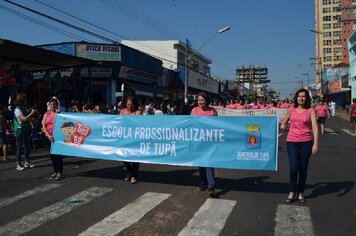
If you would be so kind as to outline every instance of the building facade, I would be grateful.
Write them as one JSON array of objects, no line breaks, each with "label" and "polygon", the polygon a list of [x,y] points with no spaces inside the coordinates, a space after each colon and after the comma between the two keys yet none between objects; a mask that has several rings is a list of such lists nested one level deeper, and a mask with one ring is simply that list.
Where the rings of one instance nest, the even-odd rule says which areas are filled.
[{"label": "building facade", "polygon": [[[178,40],[122,40],[121,43],[128,46],[148,54],[161,60],[162,60],[162,66],[167,69],[173,70],[178,72],[178,83],[177,81],[178,90],[170,94],[171,100],[183,99],[184,93],[184,84],[188,75],[187,83],[188,89],[188,97],[194,96],[197,92],[202,91],[206,92],[213,97],[219,97],[219,81],[210,76],[210,68],[211,60],[198,52],[194,51],[194,50]],[[188,72],[186,72],[186,61],[188,58]]]},{"label": "building facade", "polygon": [[158,97],[164,99],[166,91],[159,85],[162,85],[162,61],[132,48],[119,44],[109,44],[78,42],[67,42],[65,43],[51,44],[38,46],[39,47],[75,56],[98,61],[98,65],[94,67],[84,67],[78,68],[73,72],[88,81],[89,85],[88,97],[91,102],[98,103],[114,103],[122,98],[133,94],[143,100],[154,99]]},{"label": "building facade", "polygon": [[355,29],[354,22],[356,11],[355,9],[356,5],[356,0],[315,0],[315,29],[310,31],[315,32],[316,57],[314,58],[316,65],[317,75],[316,82],[318,85],[321,81],[321,75],[323,70],[329,68],[334,67],[340,64],[348,64],[349,62],[347,40]]}]

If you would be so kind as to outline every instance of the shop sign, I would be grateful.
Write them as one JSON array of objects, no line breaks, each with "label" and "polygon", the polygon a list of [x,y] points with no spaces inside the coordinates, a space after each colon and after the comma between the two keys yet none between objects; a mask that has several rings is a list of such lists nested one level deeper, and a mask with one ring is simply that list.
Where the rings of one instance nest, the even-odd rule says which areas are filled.
[{"label": "shop sign", "polygon": [[81,57],[93,60],[102,61],[121,61],[121,56],[120,47],[119,45],[101,44],[77,44],[76,47],[76,56]]},{"label": "shop sign", "polygon": [[152,73],[147,72],[137,69],[125,66],[121,66],[119,76],[119,78],[125,79],[133,81],[145,83],[152,84],[152,82],[157,82],[160,76]]},{"label": "shop sign", "polygon": [[[92,67],[91,70],[91,77],[96,78],[110,78],[112,75],[112,68],[100,67]],[[81,68],[81,73],[79,74],[83,77],[89,77],[89,75],[88,68]]]}]

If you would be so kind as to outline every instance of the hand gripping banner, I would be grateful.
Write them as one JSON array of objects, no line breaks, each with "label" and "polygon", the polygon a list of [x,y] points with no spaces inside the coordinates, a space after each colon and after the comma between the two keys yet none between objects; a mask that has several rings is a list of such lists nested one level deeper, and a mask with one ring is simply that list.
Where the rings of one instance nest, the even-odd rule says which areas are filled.
[{"label": "hand gripping banner", "polygon": [[277,116],[238,116],[224,117],[214,116],[210,117],[198,116],[124,116],[97,114],[61,113],[56,116],[54,135],[55,140],[50,153],[54,154],[110,160],[140,162],[144,163],[161,164],[239,169],[262,170],[277,170],[278,130],[278,121]]}]

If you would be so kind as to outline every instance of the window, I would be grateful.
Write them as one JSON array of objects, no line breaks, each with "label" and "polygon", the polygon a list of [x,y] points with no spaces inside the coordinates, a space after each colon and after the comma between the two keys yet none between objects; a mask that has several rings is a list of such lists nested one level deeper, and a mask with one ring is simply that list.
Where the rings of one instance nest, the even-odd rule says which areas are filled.
[{"label": "window", "polygon": [[340,39],[334,39],[333,41],[333,45],[341,45],[342,43]]},{"label": "window", "polygon": [[190,61],[190,68],[195,71],[198,72],[199,72],[199,64],[196,60],[192,59]]},{"label": "window", "polygon": [[341,11],[340,7],[333,7],[333,10],[331,10],[335,13],[336,12],[340,12]]},{"label": "window", "polygon": [[333,53],[341,53],[342,52],[342,48],[340,47],[335,47],[337,48],[333,48]]},{"label": "window", "polygon": [[324,56],[323,58],[323,62],[331,62],[332,60],[332,56]]},{"label": "window", "polygon": [[330,29],[331,29],[331,24],[329,23],[324,23],[323,26],[323,30]]},{"label": "window", "polygon": [[332,44],[331,45],[331,40],[323,40],[323,46],[331,46]]},{"label": "window", "polygon": [[333,20],[336,21],[341,21],[341,15],[335,15],[334,17],[333,15]]},{"label": "window", "polygon": [[339,4],[341,1],[342,0],[333,0],[333,4]]},{"label": "window", "polygon": [[340,37],[342,33],[341,31],[334,31],[333,33],[333,37]]},{"label": "window", "polygon": [[327,16],[323,16],[323,21],[331,21],[331,16],[329,15],[325,15]]},{"label": "window", "polygon": [[324,48],[323,51],[324,54],[329,53],[333,52],[332,51],[332,49],[330,48]]},{"label": "window", "polygon": [[322,3],[322,5],[330,5],[332,2],[332,0],[323,0]]},{"label": "window", "polygon": [[205,75],[209,75],[210,77],[210,68],[207,66],[203,66],[203,72]]},{"label": "window", "polygon": [[342,61],[342,56],[340,55],[335,56],[333,57],[333,61]]},{"label": "window", "polygon": [[323,32],[323,36],[324,38],[331,37],[331,32],[329,31],[325,32]]},{"label": "window", "polygon": [[334,29],[341,28],[341,22],[336,22],[338,23],[333,23],[333,27]]},{"label": "window", "polygon": [[184,54],[180,52],[178,52],[178,65],[185,65],[185,54]]},{"label": "window", "polygon": [[330,13],[331,12],[331,8],[329,7],[324,7],[323,9],[323,13]]}]

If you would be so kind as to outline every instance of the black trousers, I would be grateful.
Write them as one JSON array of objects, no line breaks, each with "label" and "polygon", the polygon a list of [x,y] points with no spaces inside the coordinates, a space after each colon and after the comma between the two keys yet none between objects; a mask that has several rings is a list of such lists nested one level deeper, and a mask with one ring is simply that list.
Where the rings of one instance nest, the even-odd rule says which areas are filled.
[{"label": "black trousers", "polygon": [[130,176],[131,174],[131,177],[135,177],[136,179],[138,177],[139,165],[141,163],[135,162],[123,162],[127,171]]},{"label": "black trousers", "polygon": [[[55,173],[63,173],[63,157],[62,155],[58,155],[50,154],[50,157],[51,159],[54,172]],[[50,142],[47,138],[47,144],[49,148],[49,152],[51,149],[52,142]]]}]

